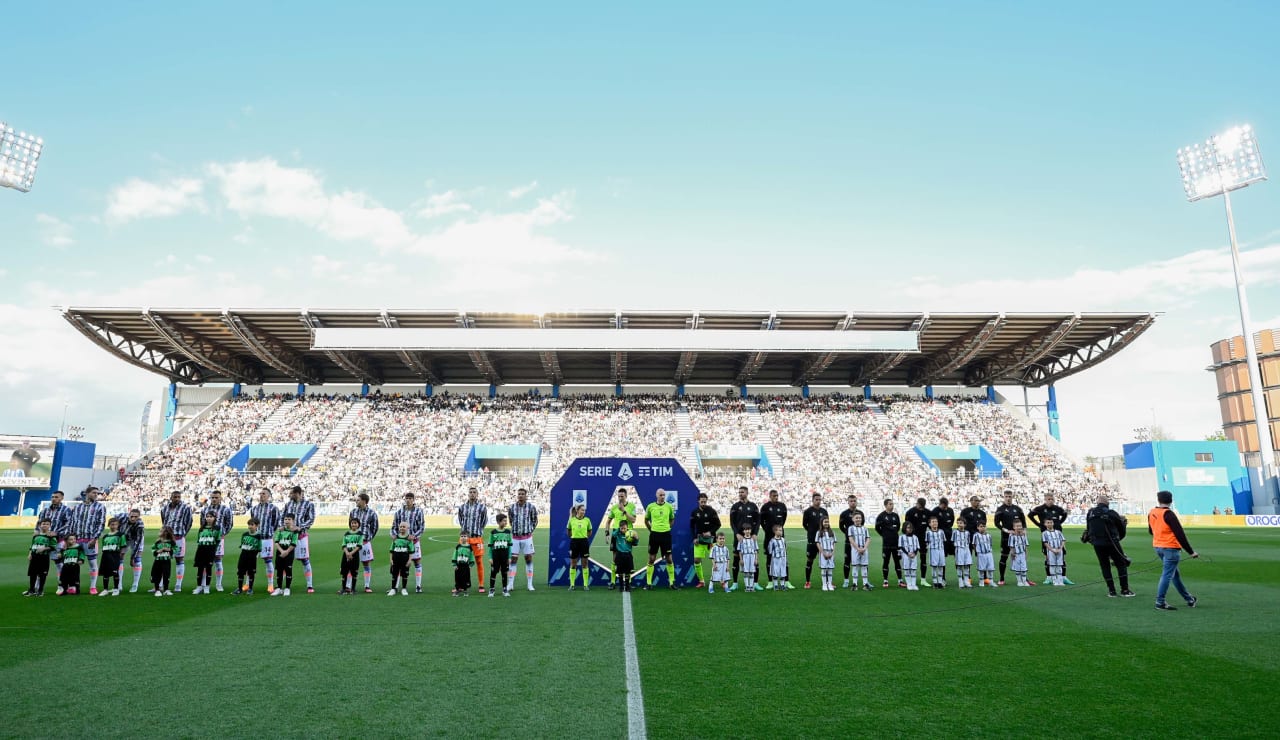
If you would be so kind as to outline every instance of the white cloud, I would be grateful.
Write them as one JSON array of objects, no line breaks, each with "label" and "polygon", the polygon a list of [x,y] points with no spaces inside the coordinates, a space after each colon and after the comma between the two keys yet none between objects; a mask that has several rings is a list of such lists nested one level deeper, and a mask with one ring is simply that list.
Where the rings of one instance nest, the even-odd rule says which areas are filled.
[{"label": "white cloud", "polygon": [[516,187],[508,191],[508,196],[512,199],[519,199],[531,192],[537,187],[538,182],[535,180],[525,185]]},{"label": "white cloud", "polygon": [[457,191],[450,190],[443,193],[435,194],[428,197],[425,203],[417,212],[418,216],[427,219],[435,218],[453,213],[463,213],[472,211],[472,205],[462,201]]},{"label": "white cloud", "polygon": [[36,220],[39,226],[40,237],[42,242],[47,245],[57,247],[65,247],[74,244],[73,230],[71,225],[53,216],[43,213],[36,214]]},{"label": "white cloud", "polygon": [[315,229],[335,239],[347,241],[362,241],[383,249],[401,248],[412,242],[413,236],[399,213],[378,204],[362,193],[347,191],[329,193],[325,191],[321,178],[311,170],[283,166],[272,159],[209,165],[208,172],[218,183],[228,209],[242,216],[266,216],[294,221]]},{"label": "white cloud", "polygon": [[172,216],[190,210],[204,211],[205,207],[202,197],[203,183],[200,179],[177,178],[164,183],[153,183],[136,178],[132,178],[108,193],[108,203],[105,216],[108,223],[119,224],[138,219]]},{"label": "white cloud", "polygon": [[[947,310],[995,310],[1016,311],[1061,310],[1068,307],[1081,310],[1132,310],[1136,304],[1170,306],[1189,297],[1212,291],[1234,288],[1234,280],[1229,251],[1224,248],[1199,250],[1170,258],[1113,270],[1083,268],[1062,277],[1024,278],[1000,278],[972,281],[958,281],[932,276],[909,280],[902,288],[902,294],[916,302],[927,301],[929,306]],[[1257,286],[1280,282],[1280,243],[1242,252],[1242,264],[1250,285]]]}]

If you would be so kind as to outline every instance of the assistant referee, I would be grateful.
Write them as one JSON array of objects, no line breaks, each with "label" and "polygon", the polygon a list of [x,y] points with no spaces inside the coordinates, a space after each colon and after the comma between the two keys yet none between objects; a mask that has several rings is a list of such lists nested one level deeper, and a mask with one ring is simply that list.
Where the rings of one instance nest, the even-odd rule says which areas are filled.
[{"label": "assistant referee", "polygon": [[656,492],[656,502],[648,505],[645,510],[645,526],[649,529],[648,554],[648,565],[645,590],[652,590],[656,557],[659,551],[666,562],[670,589],[678,589],[677,576],[672,555],[672,536],[671,531],[675,513],[674,507],[666,501],[666,491],[659,488]]}]

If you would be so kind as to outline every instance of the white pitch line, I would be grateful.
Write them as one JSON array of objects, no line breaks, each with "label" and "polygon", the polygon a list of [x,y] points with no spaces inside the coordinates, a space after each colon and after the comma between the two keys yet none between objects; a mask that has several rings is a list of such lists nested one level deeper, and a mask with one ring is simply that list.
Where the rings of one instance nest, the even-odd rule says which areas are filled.
[{"label": "white pitch line", "polygon": [[641,680],[637,656],[630,593],[623,593],[623,606],[624,646],[626,669],[628,723],[628,740],[646,740],[647,734]]}]

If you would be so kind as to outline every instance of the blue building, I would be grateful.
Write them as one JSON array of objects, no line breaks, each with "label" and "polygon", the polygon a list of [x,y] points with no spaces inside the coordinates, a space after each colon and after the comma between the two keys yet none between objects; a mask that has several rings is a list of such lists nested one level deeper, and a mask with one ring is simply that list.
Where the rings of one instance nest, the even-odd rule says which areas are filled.
[{"label": "blue building", "polygon": [[1149,469],[1154,473],[1156,490],[1169,490],[1174,494],[1175,508],[1184,514],[1210,514],[1216,506],[1220,513],[1232,508],[1236,514],[1252,514],[1252,494],[1248,471],[1243,467],[1237,444],[1233,441],[1158,441],[1125,444],[1123,448],[1125,469],[1130,471]]}]

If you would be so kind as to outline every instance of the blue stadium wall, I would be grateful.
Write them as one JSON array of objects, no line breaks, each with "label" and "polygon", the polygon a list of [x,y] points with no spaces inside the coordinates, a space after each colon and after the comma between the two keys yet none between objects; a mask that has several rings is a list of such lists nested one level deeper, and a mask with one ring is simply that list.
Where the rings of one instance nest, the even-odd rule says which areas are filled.
[{"label": "blue stadium wall", "polygon": [[1248,473],[1241,463],[1237,443],[1233,441],[1159,441],[1126,444],[1123,449],[1126,469],[1154,468],[1159,490],[1170,490],[1174,495],[1174,508],[1184,514],[1210,514],[1216,506],[1221,513],[1230,508],[1237,514],[1252,514],[1252,491]]}]

